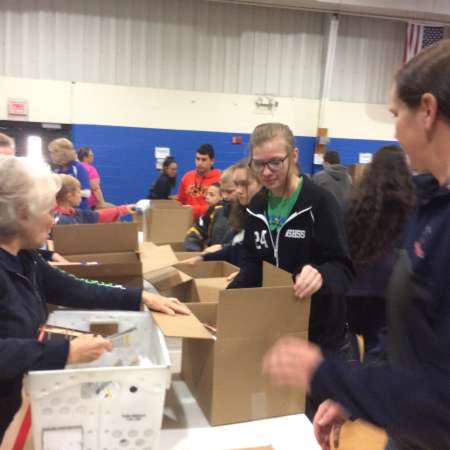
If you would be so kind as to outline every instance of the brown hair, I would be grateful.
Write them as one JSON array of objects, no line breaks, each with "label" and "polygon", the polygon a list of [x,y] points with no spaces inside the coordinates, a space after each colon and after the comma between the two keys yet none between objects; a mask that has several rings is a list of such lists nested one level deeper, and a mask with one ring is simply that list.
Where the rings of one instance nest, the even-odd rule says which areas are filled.
[{"label": "brown hair", "polygon": [[232,181],[232,176],[234,169],[234,165],[229,167],[228,167],[222,171],[220,181],[220,185],[222,185],[233,182]]},{"label": "brown hair", "polygon": [[61,156],[63,155],[62,160],[66,163],[77,160],[77,155],[74,147],[71,141],[65,138],[59,138],[51,141],[48,146],[50,152],[55,151]]},{"label": "brown hair", "polygon": [[14,148],[14,140],[6,134],[0,133],[0,147],[11,147],[13,150]]},{"label": "brown hair", "polygon": [[[240,231],[245,228],[247,217],[246,206],[242,205],[235,201],[232,206],[229,218],[229,224],[232,229],[236,231]],[[230,168],[232,172],[239,169],[246,170],[247,178],[257,182],[259,186],[261,184],[258,178],[254,172],[250,169],[249,164],[250,158],[244,158],[235,164]]]},{"label": "brown hair", "polygon": [[420,53],[406,64],[400,68],[395,77],[397,97],[411,108],[415,108],[419,106],[421,101],[422,95],[426,93],[431,93],[437,100],[439,113],[446,118],[450,120],[450,40],[446,39],[441,41],[426,49]]},{"label": "brown hair", "polygon": [[353,187],[346,216],[346,228],[350,246],[351,256],[357,267],[364,267],[394,247],[398,239],[409,214],[415,203],[416,196],[409,167],[402,149],[392,144],[381,148],[375,153],[372,161],[366,169],[359,183]]},{"label": "brown hair", "polygon": [[58,176],[60,176],[62,183],[61,189],[57,192],[56,199],[57,203],[59,204],[65,201],[68,193],[72,193],[78,189],[81,189],[81,185],[79,181],[75,178],[69,175],[62,174]]},{"label": "brown hair", "polygon": [[296,148],[295,138],[291,129],[285,124],[273,122],[274,123],[264,123],[255,127],[250,138],[250,158],[253,158],[253,149],[258,146],[260,146],[267,142],[271,141],[276,138],[280,138],[284,140],[285,144],[286,152],[289,156],[288,161],[289,166],[288,175],[286,178],[285,187],[285,191],[288,185],[290,177],[294,175],[298,177],[299,171],[299,167],[297,162],[295,159],[294,151]]},{"label": "brown hair", "polygon": [[323,156],[323,161],[328,163],[332,165],[335,164],[340,164],[341,162],[340,156],[338,152],[333,150],[328,150],[330,151],[326,151]]}]

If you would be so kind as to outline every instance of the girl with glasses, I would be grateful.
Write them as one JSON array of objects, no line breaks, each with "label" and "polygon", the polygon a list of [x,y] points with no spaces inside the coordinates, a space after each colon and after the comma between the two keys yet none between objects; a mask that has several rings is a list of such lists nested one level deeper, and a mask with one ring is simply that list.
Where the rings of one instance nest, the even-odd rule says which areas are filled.
[{"label": "girl with glasses", "polygon": [[[262,281],[262,262],[266,261],[293,274],[293,290],[300,301],[312,297],[309,333],[310,340],[318,344],[325,350],[339,350],[345,345],[346,320],[344,294],[351,282],[353,269],[345,237],[342,213],[334,197],[304,176],[299,176],[297,163],[298,153],[293,134],[288,126],[278,123],[267,123],[256,127],[250,138],[250,167],[260,180],[263,189],[253,197],[247,209],[248,219],[245,231],[243,261],[240,272],[228,288],[239,288],[260,286]],[[313,415],[314,407],[310,402],[307,413]]]}]

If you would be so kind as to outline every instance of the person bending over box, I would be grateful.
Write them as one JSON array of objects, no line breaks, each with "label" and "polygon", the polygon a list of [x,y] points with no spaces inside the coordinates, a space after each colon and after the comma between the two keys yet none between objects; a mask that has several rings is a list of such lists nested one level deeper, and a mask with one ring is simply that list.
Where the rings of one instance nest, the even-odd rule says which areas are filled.
[{"label": "person bending over box", "polygon": [[60,225],[69,224],[107,223],[116,222],[122,216],[130,214],[135,209],[135,205],[124,205],[115,207],[96,210],[95,211],[77,208],[81,201],[81,189],[80,182],[75,178],[69,175],[59,175],[61,179],[62,183],[60,191],[56,195],[57,206],[55,210],[55,223]]}]

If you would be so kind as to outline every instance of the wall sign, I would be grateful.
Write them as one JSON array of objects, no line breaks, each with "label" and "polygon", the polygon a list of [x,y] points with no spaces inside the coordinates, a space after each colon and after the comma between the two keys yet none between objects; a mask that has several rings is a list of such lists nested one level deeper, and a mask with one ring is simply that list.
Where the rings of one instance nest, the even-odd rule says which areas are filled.
[{"label": "wall sign", "polygon": [[25,120],[28,119],[28,114],[29,110],[28,105],[28,101],[25,99],[8,99],[7,105],[8,113],[8,118],[19,120],[21,119]]}]

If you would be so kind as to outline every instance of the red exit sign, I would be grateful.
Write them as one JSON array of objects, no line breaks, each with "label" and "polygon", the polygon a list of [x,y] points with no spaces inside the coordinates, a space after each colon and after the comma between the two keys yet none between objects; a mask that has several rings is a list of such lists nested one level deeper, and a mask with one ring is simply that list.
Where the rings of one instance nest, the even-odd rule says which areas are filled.
[{"label": "red exit sign", "polygon": [[28,101],[23,99],[8,99],[8,115],[11,116],[27,116],[28,114]]}]

